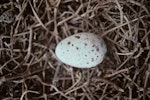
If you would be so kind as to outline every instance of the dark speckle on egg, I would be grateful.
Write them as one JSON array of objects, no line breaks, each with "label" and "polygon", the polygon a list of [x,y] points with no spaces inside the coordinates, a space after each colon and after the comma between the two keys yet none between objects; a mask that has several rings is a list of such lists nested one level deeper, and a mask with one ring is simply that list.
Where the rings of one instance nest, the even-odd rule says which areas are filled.
[{"label": "dark speckle on egg", "polygon": [[93,63],[94,59],[94,58],[92,58],[91,60]]},{"label": "dark speckle on egg", "polygon": [[76,47],[77,50],[80,48]]},{"label": "dark speckle on egg", "polygon": [[84,43],[85,46],[87,46],[87,43]]},{"label": "dark speckle on egg", "polygon": [[101,44],[102,48],[104,45],[104,43],[102,41]]},{"label": "dark speckle on egg", "polygon": [[99,48],[96,48],[97,51],[99,51]]},{"label": "dark speckle on egg", "polygon": [[75,36],[75,38],[80,39],[80,36]]}]

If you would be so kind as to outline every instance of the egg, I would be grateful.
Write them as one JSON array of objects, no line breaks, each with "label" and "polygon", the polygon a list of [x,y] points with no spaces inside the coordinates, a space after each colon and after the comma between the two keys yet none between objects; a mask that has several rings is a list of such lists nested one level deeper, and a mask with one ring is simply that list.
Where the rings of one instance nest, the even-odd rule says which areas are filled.
[{"label": "egg", "polygon": [[68,37],[63,40],[56,46],[55,53],[58,59],[62,62],[73,67],[80,68],[90,68],[95,66],[99,64],[103,61],[105,54],[107,51],[107,49],[103,39],[100,36],[93,33],[88,33],[82,32],[84,33],[78,33]]}]

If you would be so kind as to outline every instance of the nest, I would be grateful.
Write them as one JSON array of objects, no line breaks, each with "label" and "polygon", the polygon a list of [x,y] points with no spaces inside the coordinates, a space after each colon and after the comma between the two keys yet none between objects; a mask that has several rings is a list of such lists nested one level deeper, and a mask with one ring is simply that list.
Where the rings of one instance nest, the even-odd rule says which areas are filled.
[{"label": "nest", "polygon": [[[147,0],[1,0],[0,3],[0,100],[37,100],[39,99],[43,100],[146,100],[150,99],[150,2]],[[102,36],[106,42],[108,51],[104,61],[99,65],[93,68],[87,69],[72,68],[72,67],[61,63],[56,59],[55,50],[56,45],[63,39],[78,32],[91,32]]]}]

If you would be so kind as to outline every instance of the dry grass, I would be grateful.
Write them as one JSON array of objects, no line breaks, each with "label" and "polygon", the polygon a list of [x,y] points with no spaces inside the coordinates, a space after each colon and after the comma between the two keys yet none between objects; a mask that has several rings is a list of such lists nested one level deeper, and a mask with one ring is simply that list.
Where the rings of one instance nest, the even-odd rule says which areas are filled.
[{"label": "dry grass", "polygon": [[[11,22],[7,22],[3,20],[0,20],[0,99],[3,100],[45,100],[114,100],[146,100],[150,99],[150,2],[147,0],[32,0],[1,0],[0,9],[1,16],[5,11],[10,10],[12,11],[14,16],[10,16],[16,19]],[[78,32],[92,32],[103,36],[106,42],[108,49],[106,57],[103,63],[94,68],[88,69],[79,69],[68,66],[57,61],[55,54],[55,47],[62,39]]]}]

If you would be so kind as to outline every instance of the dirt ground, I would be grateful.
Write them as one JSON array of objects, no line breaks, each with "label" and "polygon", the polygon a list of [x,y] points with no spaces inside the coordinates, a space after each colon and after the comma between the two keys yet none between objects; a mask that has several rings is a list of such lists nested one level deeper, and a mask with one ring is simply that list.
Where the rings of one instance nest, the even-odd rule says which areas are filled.
[{"label": "dirt ground", "polygon": [[[0,100],[150,100],[150,0],[0,0]],[[79,33],[80,32],[89,32],[100,35],[104,40],[106,42],[108,51],[103,62],[95,67],[87,69],[80,69],[69,66],[58,61],[55,54],[56,45],[65,38],[71,35]]]}]

